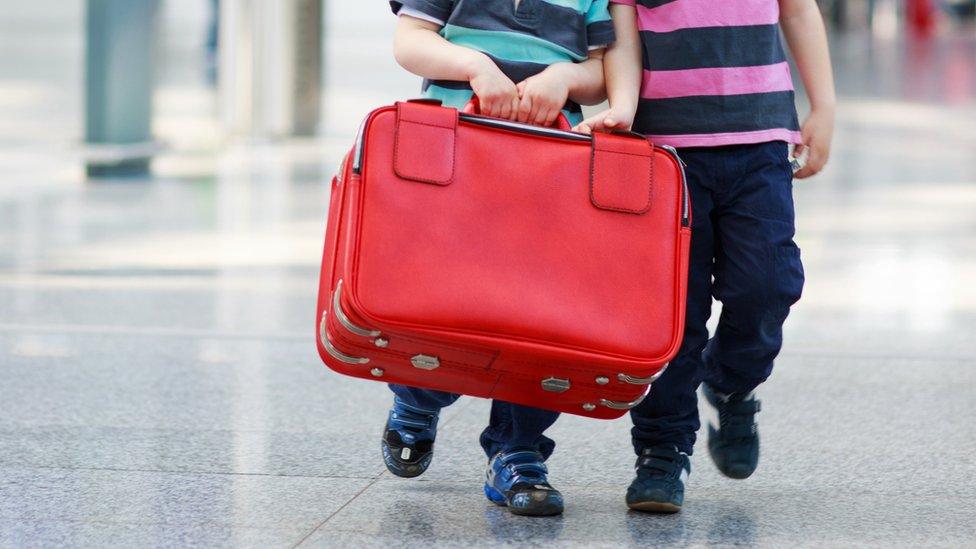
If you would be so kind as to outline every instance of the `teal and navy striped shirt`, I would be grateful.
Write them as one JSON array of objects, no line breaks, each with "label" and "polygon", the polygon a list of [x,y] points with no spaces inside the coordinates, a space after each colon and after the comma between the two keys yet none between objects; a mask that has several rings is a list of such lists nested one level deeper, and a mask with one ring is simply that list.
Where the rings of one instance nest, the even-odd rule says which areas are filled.
[{"label": "teal and navy striped shirt", "polygon": [[[390,0],[392,12],[420,18],[441,25],[440,35],[454,44],[478,50],[488,55],[513,82],[517,83],[540,72],[550,65],[559,62],[580,62],[586,60],[590,50],[607,46],[614,41],[614,32],[608,9],[608,0]],[[440,100],[446,105],[460,108],[471,98],[472,92],[468,82],[438,81],[424,81],[424,96]],[[582,120],[580,106],[570,101],[564,109],[573,125]]]}]

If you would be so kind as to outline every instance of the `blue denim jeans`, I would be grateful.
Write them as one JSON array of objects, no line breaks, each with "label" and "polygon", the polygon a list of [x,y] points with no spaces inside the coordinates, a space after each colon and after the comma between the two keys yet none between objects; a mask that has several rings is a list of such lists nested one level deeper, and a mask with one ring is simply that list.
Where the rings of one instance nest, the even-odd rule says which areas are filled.
[{"label": "blue denim jeans", "polygon": [[[770,142],[762,144],[683,149],[678,152],[685,162],[693,214],[685,333],[682,346],[664,374],[653,384],[649,397],[631,412],[633,445],[639,454],[644,448],[662,443],[673,444],[690,455],[700,426],[696,391],[702,380],[723,393],[750,391],[768,378],[782,345],[782,328],[791,306],[800,298],[804,280],[799,248],[794,244],[795,216],[792,192],[792,174],[786,142]],[[710,339],[706,324],[710,316],[713,298],[722,302],[722,312],[714,335]]]},{"label": "blue denim jeans", "polygon": [[[541,453],[544,459],[548,459],[555,447],[555,441],[543,435],[545,430],[555,423],[559,413],[501,401],[493,399],[490,416],[489,424],[480,435],[480,444],[489,458],[502,451],[508,451],[515,448],[532,448]],[[429,410],[439,410],[454,403],[461,395],[439,391],[389,384],[390,389],[406,404]]]}]

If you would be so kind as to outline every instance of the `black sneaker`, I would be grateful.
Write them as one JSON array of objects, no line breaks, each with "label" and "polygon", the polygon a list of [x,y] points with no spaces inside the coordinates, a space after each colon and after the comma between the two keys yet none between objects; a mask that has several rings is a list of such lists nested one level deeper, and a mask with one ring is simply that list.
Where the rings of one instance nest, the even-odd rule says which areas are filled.
[{"label": "black sneaker", "polygon": [[721,473],[733,479],[743,479],[749,477],[756,470],[759,459],[759,439],[755,415],[761,408],[760,401],[756,399],[753,392],[746,394],[727,394],[719,393],[707,384],[703,384],[703,393],[707,402],[717,411],[718,425],[710,422],[708,430],[708,445],[710,456]]},{"label": "black sneaker", "polygon": [[384,429],[381,445],[384,462],[391,473],[401,477],[410,478],[418,476],[425,472],[431,463],[439,411],[426,410],[407,405],[395,398]]},{"label": "black sneaker", "polygon": [[688,455],[679,451],[672,445],[665,444],[644,449],[636,463],[636,477],[628,489],[626,499],[628,507],[639,511],[661,513],[674,513],[680,511],[683,503],[685,484],[690,474],[691,467]]}]

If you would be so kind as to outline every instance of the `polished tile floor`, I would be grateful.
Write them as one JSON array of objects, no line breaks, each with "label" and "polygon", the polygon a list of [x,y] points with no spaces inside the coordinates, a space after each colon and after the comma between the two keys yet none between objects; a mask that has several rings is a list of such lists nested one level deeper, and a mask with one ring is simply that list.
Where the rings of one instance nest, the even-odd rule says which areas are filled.
[{"label": "polished tile floor", "polygon": [[610,423],[565,416],[551,431],[560,446],[551,462],[553,480],[569,500],[563,518],[518,519],[484,501],[479,489],[484,461],[475,439],[487,416],[487,402],[466,398],[445,412],[434,466],[421,480],[401,480],[384,472],[377,441],[391,395],[382,385],[339,377],[321,366],[313,346],[313,305],[329,176],[363,112],[416,89],[388,60],[384,6],[357,11],[330,3],[340,24],[331,25],[326,124],[318,140],[264,143],[219,140],[212,121],[213,99],[186,65],[189,50],[173,24],[163,63],[156,128],[172,149],[157,159],[152,179],[123,182],[83,182],[79,165],[78,12],[53,22],[28,12],[20,25],[3,19],[2,45],[30,43],[0,87],[0,546],[224,546],[265,547],[550,545],[555,546],[976,546],[976,138],[976,38],[970,28],[921,42],[846,35],[834,39],[842,99],[833,162],[821,178],[796,184],[800,234],[809,284],[788,325],[787,345],[762,396],[763,463],[753,479],[733,482],[718,475],[704,451],[695,455],[686,508],[676,517],[628,513],[622,499],[632,474],[627,419]]}]

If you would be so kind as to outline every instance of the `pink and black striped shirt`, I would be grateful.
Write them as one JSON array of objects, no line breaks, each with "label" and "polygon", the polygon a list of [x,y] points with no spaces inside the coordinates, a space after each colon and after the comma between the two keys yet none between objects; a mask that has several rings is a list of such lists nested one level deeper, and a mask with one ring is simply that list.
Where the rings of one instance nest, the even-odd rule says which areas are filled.
[{"label": "pink and black striped shirt", "polygon": [[791,75],[779,31],[779,6],[777,0],[611,0],[611,2],[636,7],[643,50],[644,73],[640,101],[633,130],[646,134],[658,143],[679,147],[716,146],[774,141],[801,142]]}]

